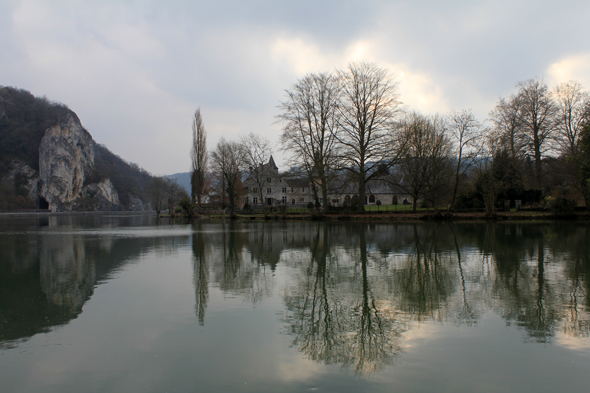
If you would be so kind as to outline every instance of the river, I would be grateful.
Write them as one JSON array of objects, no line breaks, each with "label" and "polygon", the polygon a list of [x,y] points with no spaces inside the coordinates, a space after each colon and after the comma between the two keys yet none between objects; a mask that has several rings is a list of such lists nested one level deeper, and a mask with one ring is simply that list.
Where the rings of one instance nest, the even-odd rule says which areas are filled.
[{"label": "river", "polygon": [[590,223],[569,222],[499,223],[384,223],[276,221],[272,222],[169,221],[151,216],[100,215],[0,219],[0,392],[413,392],[579,392],[588,390],[590,379]]}]

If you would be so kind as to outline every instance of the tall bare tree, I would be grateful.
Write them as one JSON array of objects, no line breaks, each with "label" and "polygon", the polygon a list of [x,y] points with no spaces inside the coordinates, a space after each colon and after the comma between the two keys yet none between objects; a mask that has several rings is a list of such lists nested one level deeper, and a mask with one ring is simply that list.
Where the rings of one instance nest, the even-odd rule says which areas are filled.
[{"label": "tall bare tree", "polygon": [[478,121],[470,110],[464,110],[460,112],[452,111],[448,117],[448,129],[455,145],[456,166],[454,176],[454,185],[451,206],[451,210],[455,203],[460,181],[463,176],[472,166],[480,155],[483,149],[484,139],[484,126]]},{"label": "tall bare tree", "polygon": [[522,158],[524,154],[524,147],[519,137],[520,123],[520,101],[513,95],[507,99],[500,98],[497,105],[490,113],[490,118],[494,126],[492,131],[495,135],[497,139],[501,144],[503,149],[509,152],[512,158]]},{"label": "tall bare tree", "polygon": [[157,176],[152,178],[146,187],[146,193],[149,199],[150,203],[152,203],[157,214],[159,215],[162,209],[162,204],[165,200],[167,195],[166,188],[167,190],[167,182],[166,178]]},{"label": "tall bare tree", "polygon": [[338,161],[338,146],[336,138],[338,124],[337,119],[338,95],[339,91],[338,80],[332,75],[324,73],[320,74],[309,74],[297,81],[290,90],[286,91],[287,99],[278,106],[282,113],[276,117],[283,125],[283,132],[281,136],[282,149],[291,153],[291,161],[294,166],[302,166],[314,187],[318,183],[323,201],[323,209],[328,210],[328,185],[335,175]]},{"label": "tall bare tree", "polygon": [[364,210],[365,192],[365,184],[371,179],[381,175],[397,162],[403,152],[398,143],[400,139],[392,137],[393,123],[398,114],[400,105],[397,83],[390,76],[386,70],[369,63],[351,63],[346,70],[337,71],[341,88],[338,105],[338,120],[339,132],[334,135],[343,148],[341,156],[344,165],[358,184],[358,191],[360,202],[360,210]]},{"label": "tall bare tree", "polygon": [[590,119],[590,94],[584,90],[581,84],[575,80],[560,84],[553,90],[553,96],[557,107],[556,126],[557,131],[556,140],[559,146],[560,152],[564,155],[573,157],[577,154],[578,150],[581,131],[583,127]]},{"label": "tall bare tree", "polygon": [[191,151],[191,199],[200,206],[201,205],[205,187],[208,156],[206,145],[206,131],[202,119],[200,108],[195,111],[192,124],[193,140]]},{"label": "tall bare tree", "polygon": [[519,102],[519,135],[526,150],[526,153],[534,159],[535,167],[535,187],[541,187],[543,175],[542,170],[542,160],[545,153],[551,149],[551,142],[555,135],[555,116],[557,108],[549,93],[547,85],[541,79],[531,79],[517,84],[518,89],[517,98]]},{"label": "tall bare tree", "polygon": [[253,133],[251,133],[246,136],[239,139],[243,149],[243,157],[245,166],[250,168],[250,179],[252,179],[258,190],[260,202],[264,200],[263,189],[266,175],[269,175],[264,170],[264,164],[268,163],[272,153],[270,141]]},{"label": "tall bare tree", "polygon": [[414,112],[406,115],[400,126],[406,145],[399,167],[404,179],[398,184],[413,197],[413,210],[416,211],[418,199],[423,198],[430,202],[437,210],[440,199],[446,195],[449,191],[452,175],[450,169],[451,143],[446,133],[444,120],[438,116],[430,117]]},{"label": "tall bare tree", "polygon": [[241,144],[233,141],[227,141],[222,137],[216,148],[211,154],[213,169],[218,175],[221,183],[221,191],[222,199],[226,194],[229,202],[230,213],[234,212],[238,195],[242,172],[245,168],[244,150]]}]

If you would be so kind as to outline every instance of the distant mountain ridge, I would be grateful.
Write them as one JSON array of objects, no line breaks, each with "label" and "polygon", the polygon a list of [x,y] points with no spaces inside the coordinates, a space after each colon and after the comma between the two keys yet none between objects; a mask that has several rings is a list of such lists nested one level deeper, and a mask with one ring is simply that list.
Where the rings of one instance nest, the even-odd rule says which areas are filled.
[{"label": "distant mountain ridge", "polygon": [[188,195],[191,195],[191,181],[190,172],[183,172],[181,173],[177,173],[169,175],[166,175],[165,177],[173,179],[177,181],[179,185],[185,189]]},{"label": "distant mountain ridge", "polygon": [[137,165],[129,163],[111,152],[105,146],[97,144],[83,127],[77,115],[66,106],[43,97],[36,97],[26,90],[0,86],[0,209],[5,211],[38,208],[47,208],[53,211],[84,211],[147,210],[149,205],[145,189],[152,176]]}]

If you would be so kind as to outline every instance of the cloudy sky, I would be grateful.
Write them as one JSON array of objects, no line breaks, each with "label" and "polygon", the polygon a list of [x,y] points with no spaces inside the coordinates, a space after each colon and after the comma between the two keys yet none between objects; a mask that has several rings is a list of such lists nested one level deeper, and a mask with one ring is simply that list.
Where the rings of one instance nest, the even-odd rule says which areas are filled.
[{"label": "cloudy sky", "polygon": [[[590,1],[471,1],[237,1],[127,1],[119,0],[81,1],[0,1],[0,85],[22,88],[65,104],[75,111],[97,142],[107,145],[113,152],[157,175],[188,171],[192,115],[200,106],[208,134],[209,149],[213,148],[221,136],[231,140],[254,131],[277,143],[281,128],[274,123],[279,101],[284,98],[284,92],[306,73],[332,71],[354,61],[368,61],[389,69],[399,82],[400,96],[406,107],[426,113],[438,113],[471,108],[483,122],[499,97],[511,94],[517,82],[540,76],[551,86],[574,78],[590,89]],[[277,152],[279,168],[282,155]]]}]

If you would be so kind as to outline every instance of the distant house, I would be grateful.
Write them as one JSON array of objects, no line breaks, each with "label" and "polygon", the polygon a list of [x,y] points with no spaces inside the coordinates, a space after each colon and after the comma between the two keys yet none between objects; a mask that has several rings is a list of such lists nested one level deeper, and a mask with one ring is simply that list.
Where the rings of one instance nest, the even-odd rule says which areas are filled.
[{"label": "distant house", "polygon": [[297,177],[284,177],[280,174],[272,156],[271,156],[268,163],[263,165],[256,170],[251,168],[247,178],[243,182],[245,189],[245,196],[243,202],[250,204],[254,207],[267,205],[272,206],[279,205],[304,206],[313,201],[313,197],[308,179]]},{"label": "distant house", "polygon": [[[256,170],[252,168],[243,183],[245,194],[242,203],[249,204],[254,207],[286,205],[296,207],[306,207],[309,202],[315,202],[311,182],[305,177],[283,176],[279,172],[272,155],[268,163],[263,165]],[[411,204],[413,200],[410,195],[397,185],[382,179],[375,179],[366,183],[364,205]],[[328,188],[328,204],[332,206],[339,206],[350,205],[353,200],[358,197],[358,186],[355,182],[347,181],[344,176],[332,182]],[[318,195],[320,204],[324,203],[322,196]]]},{"label": "distant house", "polygon": [[[364,205],[380,205],[403,204],[412,204],[413,198],[399,186],[389,181],[382,179],[374,179],[368,181],[365,185],[365,198]],[[332,191],[329,192],[330,202],[331,206],[338,206],[349,205],[353,200],[358,198],[358,184],[354,182],[345,182],[339,187],[332,187]]]}]

